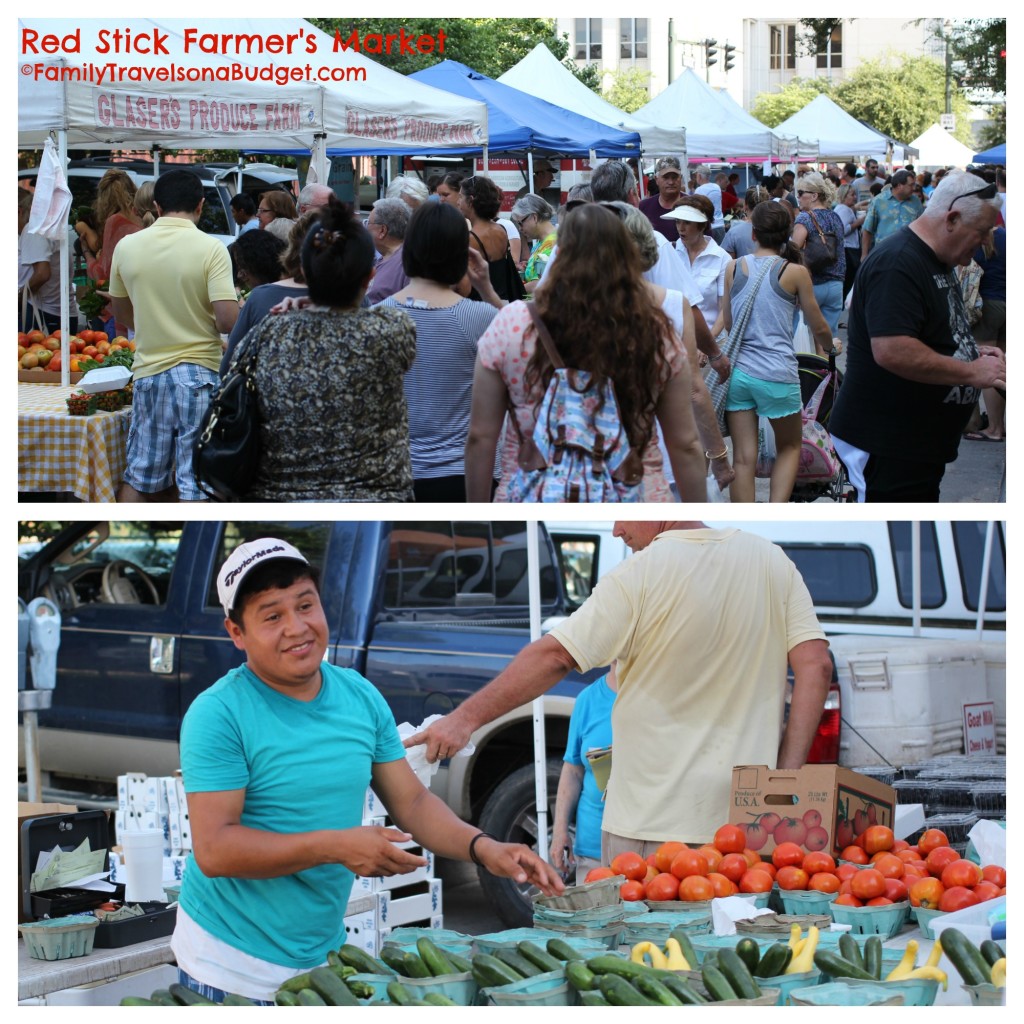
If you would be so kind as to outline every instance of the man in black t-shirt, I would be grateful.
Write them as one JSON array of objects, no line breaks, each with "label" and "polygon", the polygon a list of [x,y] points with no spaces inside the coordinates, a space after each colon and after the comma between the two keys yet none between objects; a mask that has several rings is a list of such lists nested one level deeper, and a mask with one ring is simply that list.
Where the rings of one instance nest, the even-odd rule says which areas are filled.
[{"label": "man in black t-shirt", "polygon": [[960,437],[983,387],[1005,388],[1005,355],[997,349],[975,345],[954,267],[966,263],[997,220],[995,189],[973,175],[962,172],[948,175],[932,196],[924,215],[873,249],[858,271],[849,318],[847,370],[828,425],[860,501],[937,501],[945,465],[956,458]]}]

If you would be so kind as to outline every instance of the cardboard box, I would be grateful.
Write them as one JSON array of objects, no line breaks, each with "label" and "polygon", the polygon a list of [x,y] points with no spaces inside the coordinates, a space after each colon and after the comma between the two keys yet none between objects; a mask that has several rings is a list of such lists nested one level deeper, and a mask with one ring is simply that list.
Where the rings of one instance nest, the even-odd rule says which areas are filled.
[{"label": "cardboard box", "polygon": [[18,921],[20,922],[31,919],[23,910],[22,887],[21,841],[20,836],[22,823],[26,820],[37,817],[70,813],[77,813],[77,806],[58,803],[48,803],[18,802],[18,831],[16,841],[19,859],[18,870]]},{"label": "cardboard box", "polygon": [[390,899],[382,911],[383,915],[381,924],[389,928],[409,925],[415,922],[442,916],[442,879],[432,879],[411,885],[403,889],[393,890],[389,893]]},{"label": "cardboard box", "polygon": [[896,795],[892,787],[837,765],[809,765],[797,770],[778,770],[762,766],[734,766],[729,821],[747,827],[747,846],[764,856],[770,854],[780,842],[793,841],[809,850],[824,850],[835,856],[870,824],[893,826]]},{"label": "cardboard box", "polygon": [[385,892],[375,894],[373,908],[360,913],[353,914],[344,918],[347,942],[357,946],[373,956],[378,954],[385,938],[392,930],[383,923],[387,920],[390,894]]},{"label": "cardboard box", "polygon": [[[31,383],[61,384],[61,372],[42,369],[21,369],[18,373],[18,381],[22,383]],[[69,383],[76,386],[85,374],[81,370],[69,373]]]}]

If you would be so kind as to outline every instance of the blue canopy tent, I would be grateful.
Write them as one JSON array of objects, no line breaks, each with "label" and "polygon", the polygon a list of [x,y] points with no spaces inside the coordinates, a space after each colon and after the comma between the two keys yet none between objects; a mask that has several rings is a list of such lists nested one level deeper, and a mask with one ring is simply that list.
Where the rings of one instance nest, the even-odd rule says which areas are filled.
[{"label": "blue canopy tent", "polygon": [[1006,142],[974,155],[974,163],[983,164],[998,164],[1005,165],[1006,161]]},{"label": "blue canopy tent", "polygon": [[[547,153],[586,156],[592,154],[608,157],[639,157],[641,142],[639,133],[619,130],[570,111],[489,78],[456,61],[447,60],[408,76],[412,80],[471,99],[485,101],[488,109],[488,149],[492,152],[523,152],[542,151]],[[466,152],[479,151],[479,147],[467,147]]]}]

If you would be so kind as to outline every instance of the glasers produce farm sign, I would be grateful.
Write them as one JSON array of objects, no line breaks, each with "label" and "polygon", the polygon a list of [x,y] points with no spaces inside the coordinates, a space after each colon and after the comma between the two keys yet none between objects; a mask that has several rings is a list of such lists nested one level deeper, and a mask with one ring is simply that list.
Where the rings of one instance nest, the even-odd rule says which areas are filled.
[{"label": "glasers produce farm sign", "polygon": [[297,131],[316,122],[316,113],[308,103],[283,99],[274,102],[237,100],[221,101],[212,98],[180,97],[173,94],[138,94],[128,91],[94,90],[94,106],[97,123],[108,128],[159,131],[211,132],[243,135],[248,132]]}]

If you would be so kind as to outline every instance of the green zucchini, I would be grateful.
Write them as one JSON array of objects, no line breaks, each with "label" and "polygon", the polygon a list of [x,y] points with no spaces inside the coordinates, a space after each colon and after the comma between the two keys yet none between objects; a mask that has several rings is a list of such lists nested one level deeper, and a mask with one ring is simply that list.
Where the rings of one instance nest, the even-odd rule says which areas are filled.
[{"label": "green zucchini", "polygon": [[1005,952],[998,942],[992,939],[986,939],[980,945],[979,950],[981,954],[990,967],[996,963],[999,959],[1005,958]]},{"label": "green zucchini", "polygon": [[402,976],[410,978],[428,978],[432,976],[430,971],[418,955],[409,951],[403,950],[396,946],[386,944],[380,951],[380,959],[395,972]]},{"label": "green zucchini", "polygon": [[386,987],[387,994],[390,1000],[394,1005],[405,1006],[409,1004],[413,997],[401,982],[396,981],[394,982],[389,982]]},{"label": "green zucchini", "polygon": [[156,1004],[166,1006],[175,1006],[179,1005],[173,998],[167,989],[160,989],[154,991],[149,998]]},{"label": "green zucchini", "polygon": [[546,951],[552,956],[559,960],[567,962],[581,959],[579,951],[569,944],[564,940],[555,938],[548,941],[546,945]]},{"label": "green zucchini", "polygon": [[227,993],[221,1005],[226,1006],[253,1006],[258,1005],[252,1000],[239,994],[231,993]]},{"label": "green zucchini", "polygon": [[344,981],[339,978],[329,967],[317,967],[310,972],[310,987],[322,997],[327,1005],[338,1006],[356,1006],[360,1005],[357,998]]},{"label": "green zucchini", "polygon": [[422,935],[416,942],[417,951],[432,976],[439,977],[458,973],[445,952],[427,937]]},{"label": "green zucchini", "polygon": [[725,948],[719,952],[718,968],[726,978],[739,999],[755,999],[761,995],[761,990],[753,978],[745,962],[734,949]]},{"label": "green zucchini", "polygon": [[354,968],[358,973],[379,975],[393,973],[382,961],[371,956],[362,949],[351,944],[345,944],[336,952],[342,962]]},{"label": "green zucchini", "polygon": [[148,998],[137,996],[126,996],[121,999],[119,1006],[131,1006],[135,1007],[142,1006],[154,1006],[161,1005]]},{"label": "green zucchini", "polygon": [[367,982],[357,980],[347,979],[344,982],[352,993],[360,1000],[370,1000],[374,997],[376,990],[373,985]]},{"label": "green zucchini", "polygon": [[624,978],[616,974],[605,974],[600,977],[599,986],[601,992],[609,1004],[619,1006],[648,1006],[659,1005],[645,996]]},{"label": "green zucchini", "polygon": [[861,947],[849,932],[844,932],[839,939],[838,945],[839,955],[850,963],[864,970],[864,961]]},{"label": "green zucchini", "polygon": [[832,951],[817,949],[813,958],[814,965],[824,973],[834,978],[841,977],[872,981],[878,980],[861,966],[852,962]]},{"label": "green zucchini", "polygon": [[649,973],[651,968],[611,954],[601,954],[586,961],[587,968],[597,975],[614,974],[629,980],[642,973]]},{"label": "green zucchini", "polygon": [[579,1001],[582,1006],[607,1006],[611,1005],[600,992],[601,991],[581,991],[578,995]]},{"label": "green zucchini", "polygon": [[284,990],[296,993],[310,987],[310,972],[304,972],[288,979],[279,986],[279,991]]},{"label": "green zucchini", "polygon": [[681,926],[677,926],[670,934],[670,938],[675,938],[679,944],[682,953],[687,962],[695,969],[700,962],[700,960],[694,948],[688,932]]},{"label": "green zucchini", "polygon": [[282,989],[278,989],[274,996],[274,1004],[280,1006],[299,1006],[297,994],[288,990]]},{"label": "green zucchini", "polygon": [[739,997],[730,984],[724,973],[716,966],[705,961],[701,970],[702,983],[714,1002],[718,1002],[726,1000],[732,1000]]},{"label": "green zucchini", "polygon": [[212,1000],[179,983],[173,983],[168,986],[168,990],[171,995],[179,1005],[218,1005]]},{"label": "green zucchini", "polygon": [[496,949],[493,955],[524,978],[533,977],[544,972],[529,960],[519,954],[515,949]]},{"label": "green zucchini", "polygon": [[666,971],[658,974],[658,980],[685,1005],[698,1005],[705,1004],[709,1001],[683,978],[671,972]]},{"label": "green zucchini", "polygon": [[590,991],[597,987],[596,975],[588,968],[584,962],[576,960],[565,963],[565,973],[569,985],[578,992]]},{"label": "green zucchini", "polygon": [[952,927],[947,927],[942,931],[940,939],[943,951],[960,975],[965,984],[972,985],[991,983],[991,967],[981,952],[962,932]]},{"label": "green zucchini", "polygon": [[756,975],[761,956],[759,944],[753,939],[749,937],[744,937],[736,944],[735,951],[745,964],[752,975]]},{"label": "green zucchini", "polygon": [[471,971],[471,962],[467,959],[451,951],[445,951],[448,960],[451,962],[457,973],[467,973]]},{"label": "green zucchini", "polygon": [[757,978],[774,978],[783,974],[792,957],[792,950],[786,943],[776,942],[766,950],[753,974]]},{"label": "green zucchini", "polygon": [[298,1006],[327,1006],[326,1001],[312,988],[301,990],[298,994]]},{"label": "green zucchini", "polygon": [[448,1006],[454,1006],[458,1005],[448,997],[441,993],[433,992],[424,993],[423,1002],[429,1005]]},{"label": "green zucchini", "polygon": [[682,1000],[660,981],[652,975],[639,975],[632,982],[633,986],[643,995],[656,1004],[668,1006],[683,1006]]},{"label": "green zucchini", "polygon": [[865,941],[863,956],[863,965],[866,972],[881,981],[882,961],[882,939],[877,935],[871,935]]},{"label": "green zucchini", "polygon": [[332,967],[339,966],[343,963],[338,952],[334,950],[329,950],[326,959],[327,966]]},{"label": "green zucchini", "polygon": [[535,944],[529,941],[523,941],[518,944],[517,948],[520,955],[540,969],[542,973],[560,970],[563,965],[562,961],[556,958]]},{"label": "green zucchini", "polygon": [[472,958],[472,973],[474,978],[481,987],[495,987],[516,982],[522,980],[522,976],[517,973],[496,957],[489,954],[478,954]]}]

